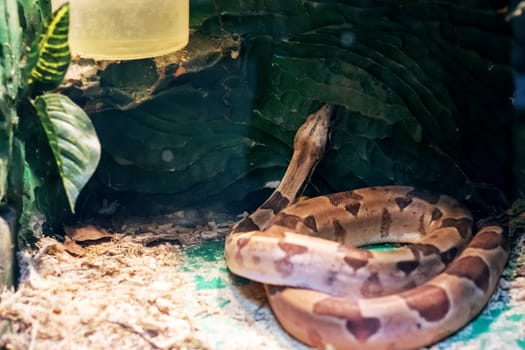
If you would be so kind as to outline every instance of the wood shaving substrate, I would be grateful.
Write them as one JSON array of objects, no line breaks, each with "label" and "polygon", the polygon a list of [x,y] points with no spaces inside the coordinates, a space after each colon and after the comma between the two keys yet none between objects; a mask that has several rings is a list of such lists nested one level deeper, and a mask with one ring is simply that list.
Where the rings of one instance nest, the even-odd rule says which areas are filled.
[{"label": "wood shaving substrate", "polygon": [[151,247],[146,247],[131,236],[120,235],[110,241],[87,246],[84,256],[74,256],[67,252],[63,244],[52,238],[42,238],[38,244],[38,252],[19,252],[19,263],[22,271],[21,282],[16,293],[12,290],[5,290],[0,297],[0,321],[9,320],[11,329],[0,340],[0,348],[13,349],[202,349],[209,348],[204,342],[195,337],[191,317],[181,311],[184,297],[174,292],[184,283],[174,272],[179,265],[180,251],[178,246],[164,243]]}]

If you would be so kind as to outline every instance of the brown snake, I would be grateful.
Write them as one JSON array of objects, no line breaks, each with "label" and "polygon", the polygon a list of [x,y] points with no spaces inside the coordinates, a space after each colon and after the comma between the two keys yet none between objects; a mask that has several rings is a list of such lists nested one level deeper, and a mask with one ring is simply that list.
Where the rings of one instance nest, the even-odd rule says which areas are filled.
[{"label": "brown snake", "polygon": [[[269,198],[253,213],[235,225],[225,242],[225,256],[228,267],[234,273],[265,284],[266,293],[274,313],[285,330],[304,343],[321,349],[412,349],[434,343],[460,329],[481,311],[495,289],[508,257],[508,245],[505,231],[500,225],[485,225],[472,237],[471,229],[473,221],[470,212],[452,198],[444,195],[432,195],[410,187],[394,186],[366,188],[297,201],[297,198],[323,154],[327,142],[332,106],[325,105],[317,112],[311,115],[299,129],[294,140],[294,152],[288,168],[280,184]],[[356,248],[361,245],[382,242],[399,242],[408,244],[392,251],[372,251]]]}]

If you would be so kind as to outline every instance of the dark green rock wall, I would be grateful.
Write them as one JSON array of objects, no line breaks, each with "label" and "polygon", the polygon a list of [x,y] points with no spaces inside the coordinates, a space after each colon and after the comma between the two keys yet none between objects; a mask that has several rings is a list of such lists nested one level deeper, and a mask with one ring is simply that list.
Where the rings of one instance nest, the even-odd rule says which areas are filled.
[{"label": "dark green rock wall", "polygon": [[511,119],[513,86],[510,66],[511,32],[509,24],[485,1],[346,1],[191,1],[193,36],[241,38],[241,51],[228,54],[211,64],[176,77],[154,94],[155,98],[131,110],[94,113],[93,118],[104,148],[103,160],[83,207],[94,208],[104,199],[120,201],[121,207],[139,213],[190,206],[235,203],[248,209],[271,190],[260,190],[270,182],[280,179],[289,160],[294,132],[308,114],[325,102],[338,105],[329,151],[313,179],[312,193],[342,190],[371,185],[400,184],[415,185],[450,194],[477,204],[504,205],[512,196]]}]

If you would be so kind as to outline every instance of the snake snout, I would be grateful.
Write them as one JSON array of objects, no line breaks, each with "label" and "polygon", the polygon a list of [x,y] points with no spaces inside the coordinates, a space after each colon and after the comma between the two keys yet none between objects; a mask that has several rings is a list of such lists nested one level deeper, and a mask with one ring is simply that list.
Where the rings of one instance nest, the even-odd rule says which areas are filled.
[{"label": "snake snout", "polygon": [[315,145],[315,148],[319,151],[313,152],[321,155],[324,153],[324,148],[328,139],[331,123],[331,118],[333,111],[333,106],[325,103],[317,112],[310,114],[305,122],[298,130],[294,139],[294,148],[303,147],[306,145]]}]

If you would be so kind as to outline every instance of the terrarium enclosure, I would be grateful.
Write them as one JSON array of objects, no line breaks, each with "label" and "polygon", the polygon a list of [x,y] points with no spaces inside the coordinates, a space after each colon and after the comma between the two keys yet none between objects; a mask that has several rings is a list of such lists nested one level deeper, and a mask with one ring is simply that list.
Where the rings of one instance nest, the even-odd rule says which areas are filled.
[{"label": "terrarium enclosure", "polygon": [[496,292],[482,314],[457,334],[431,346],[436,349],[516,349],[525,348],[525,249],[523,244],[525,177],[525,34],[524,2],[488,0],[323,0],[167,1],[161,0],[99,1],[1,0],[0,5],[0,284],[0,347],[8,349],[139,349],[307,349],[284,332],[273,316],[261,285],[230,274],[224,261],[224,241],[233,224],[258,207],[276,189],[292,157],[294,135],[307,116],[326,104],[334,106],[328,146],[303,194],[308,197],[372,186],[407,185],[453,196],[471,210],[475,222],[498,221],[509,229],[511,255]]}]

